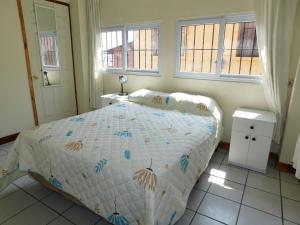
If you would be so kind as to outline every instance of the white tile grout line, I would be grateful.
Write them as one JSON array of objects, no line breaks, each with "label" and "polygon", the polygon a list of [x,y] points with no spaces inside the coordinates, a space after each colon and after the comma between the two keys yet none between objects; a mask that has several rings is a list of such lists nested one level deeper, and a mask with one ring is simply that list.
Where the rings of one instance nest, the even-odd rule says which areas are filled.
[{"label": "white tile grout line", "polygon": [[279,180],[280,194],[280,198],[281,212],[282,221],[282,225],[284,225],[284,221],[283,206],[282,192],[281,179],[281,175],[279,172]]},{"label": "white tile grout line", "polygon": [[[224,222],[220,221],[217,220],[208,216],[198,213],[198,211],[206,196],[210,187],[211,187],[212,183],[210,183],[208,188],[200,202],[192,218],[190,224],[191,225],[196,215],[197,214],[201,214],[199,215],[205,216],[215,221],[220,222],[223,224],[225,224]],[[222,162],[221,162],[219,165],[218,170],[221,166],[221,164]],[[225,157],[226,156],[224,156],[223,160],[221,161],[223,161]]]},{"label": "white tile grout line", "polygon": [[246,187],[247,185],[246,186],[247,182],[249,173],[249,169],[247,172],[245,184],[243,190],[241,201],[240,205],[239,206],[238,214],[236,219],[236,223],[235,224],[237,225],[238,223],[239,218],[241,209],[244,196]]}]

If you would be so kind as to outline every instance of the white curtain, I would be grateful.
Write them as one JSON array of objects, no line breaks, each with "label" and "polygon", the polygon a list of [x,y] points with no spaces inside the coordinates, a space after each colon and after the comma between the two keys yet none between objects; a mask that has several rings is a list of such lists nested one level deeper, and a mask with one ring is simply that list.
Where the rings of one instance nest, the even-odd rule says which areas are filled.
[{"label": "white curtain", "polygon": [[103,92],[103,85],[101,73],[101,36],[100,13],[100,0],[87,0],[87,8],[88,30],[88,36],[89,68],[90,98],[90,107],[95,108],[99,108],[101,103],[100,98]]},{"label": "white curtain", "polygon": [[277,119],[277,124],[274,136],[274,141],[280,145],[284,122],[286,114],[289,70],[289,59],[294,26],[294,21],[297,3],[297,0],[256,0],[256,15],[257,35],[258,47],[260,55],[262,71],[264,78],[264,87],[266,99],[271,110],[276,113]]},{"label": "white curtain", "polygon": [[296,170],[295,176],[299,179],[300,179],[300,134],[299,134],[295,150],[293,160],[293,166]]}]

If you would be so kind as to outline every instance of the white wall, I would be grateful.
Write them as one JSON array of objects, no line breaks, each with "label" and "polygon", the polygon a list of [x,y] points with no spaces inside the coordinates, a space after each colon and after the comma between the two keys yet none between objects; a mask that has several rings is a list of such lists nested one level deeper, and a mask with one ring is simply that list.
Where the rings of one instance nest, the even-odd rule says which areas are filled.
[{"label": "white wall", "polygon": [[90,110],[89,101],[89,87],[88,64],[88,50],[87,33],[86,0],[70,0],[71,21],[72,25],[73,48],[74,52],[74,59],[76,80],[77,96],[79,113],[86,112]]},{"label": "white wall", "polygon": [[[230,141],[232,119],[232,115],[235,109],[240,106],[263,109],[268,109],[265,99],[262,86],[258,84],[241,83],[214,81],[172,78],[175,73],[175,30],[176,20],[184,18],[215,16],[236,13],[250,12],[254,10],[254,1],[252,0],[188,0],[154,0],[150,1],[146,0],[102,0],[102,26],[106,27],[131,23],[155,21],[161,22],[162,39],[160,64],[162,77],[129,76],[129,81],[125,87],[126,91],[132,92],[141,88],[146,88],[170,92],[179,91],[202,94],[215,98],[221,106],[224,112],[224,118],[225,132],[223,137],[223,141]],[[116,76],[108,74],[104,78],[104,93],[115,92],[119,90],[119,84]]]},{"label": "white wall", "polygon": [[299,60],[299,67],[294,86],[292,93],[289,110],[288,113],[288,117],[286,123],[285,133],[284,134],[282,148],[280,157],[280,161],[285,163],[292,164],[292,161],[296,143],[297,141],[298,136],[300,133],[300,57]]},{"label": "white wall", "polygon": [[34,126],[33,116],[29,91],[25,58],[18,13],[16,0],[0,0],[0,26],[1,30],[0,41],[0,137],[2,137],[19,132],[21,129],[30,128]]},{"label": "white wall", "polygon": [[298,70],[297,78],[296,75],[300,54],[300,41],[299,43],[300,37],[300,1],[298,1],[297,9],[296,13],[294,35],[292,43],[292,50],[290,62],[290,78],[295,79],[294,86],[291,93],[291,100],[290,98],[288,113],[286,123],[280,155],[280,161],[285,163],[292,164],[292,160],[296,144],[297,138],[300,132],[300,71]]}]

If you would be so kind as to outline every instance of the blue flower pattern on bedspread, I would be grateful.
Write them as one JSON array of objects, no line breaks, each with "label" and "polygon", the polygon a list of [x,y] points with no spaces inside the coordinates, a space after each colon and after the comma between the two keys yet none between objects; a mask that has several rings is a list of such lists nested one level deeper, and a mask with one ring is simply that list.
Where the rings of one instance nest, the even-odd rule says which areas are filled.
[{"label": "blue flower pattern on bedspread", "polygon": [[119,137],[126,137],[124,138],[132,137],[132,133],[130,131],[124,130],[126,131],[118,131],[113,134]]},{"label": "blue flower pattern on bedspread", "polygon": [[57,179],[51,175],[51,177],[49,179],[49,183],[53,185],[55,187],[59,189],[63,189],[63,186],[61,182]]},{"label": "blue flower pattern on bedspread", "polygon": [[103,159],[101,160],[96,164],[95,168],[95,172],[98,173],[102,172],[105,167],[106,165],[107,167],[108,161],[107,159]]}]

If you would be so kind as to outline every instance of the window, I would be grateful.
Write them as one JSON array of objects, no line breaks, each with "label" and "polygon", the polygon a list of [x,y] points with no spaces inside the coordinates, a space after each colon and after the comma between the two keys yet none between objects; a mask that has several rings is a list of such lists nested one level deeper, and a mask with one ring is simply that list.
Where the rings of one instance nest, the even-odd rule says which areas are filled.
[{"label": "window", "polygon": [[122,28],[116,29],[108,29],[110,30],[103,29],[102,36],[102,65],[106,70],[114,72],[114,71],[119,72],[141,74],[145,73],[154,74],[154,75],[159,73],[159,25],[155,24],[140,25],[126,26]]},{"label": "window", "polygon": [[177,76],[194,78],[217,79],[240,80],[255,80],[259,79],[261,73],[257,43],[255,17],[252,15],[247,15],[243,16],[235,16],[197,20],[183,21],[179,21],[177,24],[177,68],[176,67]]},{"label": "window", "polygon": [[122,69],[123,67],[123,37],[122,30],[113,30],[115,31],[110,31],[102,32],[102,37],[101,35],[102,41],[102,64],[104,68],[109,69]]},{"label": "window", "polygon": [[43,67],[52,68],[58,68],[59,66],[58,48],[57,43],[57,37],[55,33],[47,32],[40,32],[40,43],[41,53],[42,65]]}]

